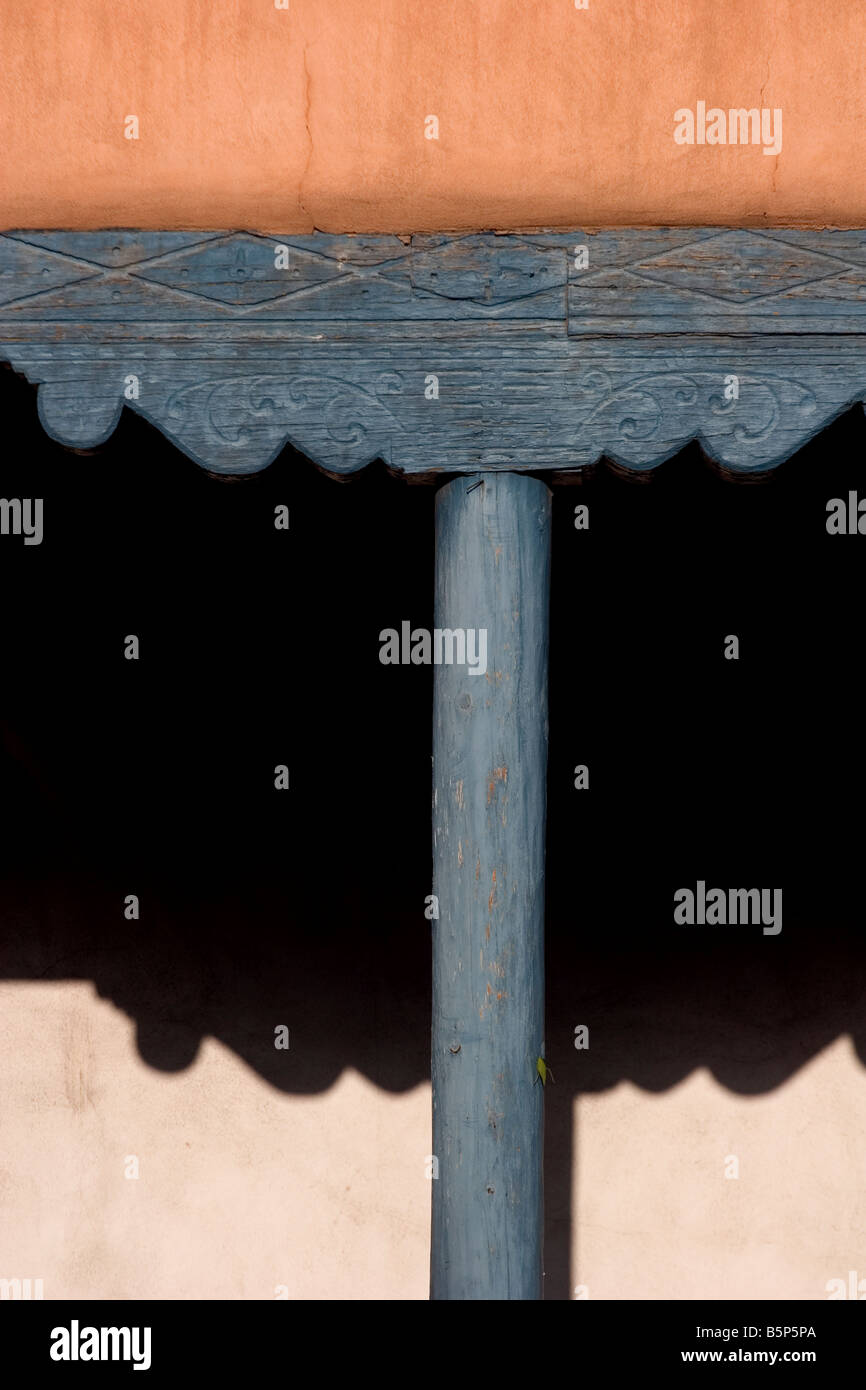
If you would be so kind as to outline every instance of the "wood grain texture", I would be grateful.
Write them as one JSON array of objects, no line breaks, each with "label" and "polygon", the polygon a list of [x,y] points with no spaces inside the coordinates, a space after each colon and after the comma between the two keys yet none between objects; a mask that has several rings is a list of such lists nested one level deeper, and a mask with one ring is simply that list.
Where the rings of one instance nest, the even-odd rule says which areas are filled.
[{"label": "wood grain texture", "polygon": [[[39,414],[50,435],[73,447],[95,446],[112,434],[124,405],[141,413],[188,455],[209,470],[241,474],[265,468],[288,443],[331,472],[351,472],[378,458],[404,473],[582,469],[606,455],[627,468],[651,469],[696,438],[717,461],[743,471],[767,469],[785,459],[843,410],[866,395],[866,232],[659,228],[564,234],[380,237],[323,235],[275,237],[238,233],[12,231],[0,237],[0,355],[39,386]],[[739,398],[725,399],[724,382],[738,377]]]},{"label": "wood grain texture", "polygon": [[551,495],[542,481],[513,473],[454,480],[437,493],[435,623],[440,628],[484,628],[488,631],[486,675],[470,676],[466,665],[437,665],[434,670],[433,821],[434,885],[440,916],[433,923],[433,1151],[439,1162],[439,1177],[432,1184],[431,1296],[435,1299],[541,1299],[543,1090],[535,1065],[544,1048],[544,872],[547,744],[547,684]]}]

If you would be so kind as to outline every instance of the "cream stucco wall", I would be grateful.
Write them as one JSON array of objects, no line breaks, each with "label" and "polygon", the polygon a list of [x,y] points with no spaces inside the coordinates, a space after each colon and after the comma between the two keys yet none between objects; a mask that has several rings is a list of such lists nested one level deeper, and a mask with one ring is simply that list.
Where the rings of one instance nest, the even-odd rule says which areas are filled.
[{"label": "cream stucco wall", "polygon": [[[193,1066],[174,1076],[152,1070],[137,1055],[134,1023],[86,984],[4,983],[0,988],[0,1071],[2,1075],[3,1117],[0,1146],[0,1278],[42,1278],[44,1298],[125,1299],[426,1299],[429,1190],[424,1161],[430,1150],[429,1088],[421,1087],[394,1099],[351,1069],[326,1093],[301,1099],[272,1089],[221,1043],[206,1039]],[[131,1157],[138,1158],[138,1178],[126,1177]]]},{"label": "cream stucco wall", "polygon": [[[0,1073],[3,1077],[3,1118],[0,1151],[0,1277],[42,1279],[45,1299],[426,1299],[428,1288],[430,1096],[427,1084],[393,1097],[350,1069],[324,1094],[302,1098],[275,1091],[223,1044],[207,1039],[192,1067],[175,1075],[153,1071],[137,1055],[132,1021],[85,983],[43,984],[0,984]],[[734,1096],[702,1069],[662,1094],[650,1095],[628,1082],[577,1101],[570,1267],[571,1296],[592,1299],[826,1299],[828,1280],[865,1274],[866,1197],[860,1180],[866,1161],[861,1069],[849,1039],[841,1037],[769,1095]],[[139,1159],[139,1178],[126,1178],[130,1155]],[[732,1155],[739,1159],[739,1178],[726,1177]]]}]

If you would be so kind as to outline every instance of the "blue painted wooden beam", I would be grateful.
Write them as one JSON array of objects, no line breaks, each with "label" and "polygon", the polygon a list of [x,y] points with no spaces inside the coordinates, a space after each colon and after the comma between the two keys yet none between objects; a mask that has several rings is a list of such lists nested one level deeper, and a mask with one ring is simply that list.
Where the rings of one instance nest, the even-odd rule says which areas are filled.
[{"label": "blue painted wooden beam", "polygon": [[466,664],[439,664],[434,667],[434,743],[433,762],[434,888],[440,916],[433,923],[433,1146],[439,1169],[433,1186],[431,1292],[433,1299],[538,1299],[542,1297],[542,1147],[544,1090],[536,1066],[544,1047],[544,873],[547,740],[548,605],[550,564],[550,491],[541,481],[525,475],[502,473],[453,480],[437,494],[435,628],[486,633],[486,642],[466,649],[487,656],[483,675]]},{"label": "blue painted wooden beam", "polygon": [[866,231],[657,228],[499,236],[264,236],[246,233],[12,231],[0,236],[0,355],[39,386],[39,411],[46,430],[63,443],[87,448],[109,437],[124,406],[145,416],[195,461],[214,471],[241,474],[266,467],[288,442],[330,472],[350,472],[379,457],[405,473],[536,470],[574,472],[606,456],[631,469],[652,468],[694,439],[732,470],[762,470],[781,462],[866,391]]}]

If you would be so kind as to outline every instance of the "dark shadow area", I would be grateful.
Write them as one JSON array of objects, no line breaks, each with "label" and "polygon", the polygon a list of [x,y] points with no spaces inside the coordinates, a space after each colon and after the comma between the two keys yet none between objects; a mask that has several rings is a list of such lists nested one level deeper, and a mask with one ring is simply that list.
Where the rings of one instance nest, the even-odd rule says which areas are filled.
[{"label": "dark shadow area", "polygon": [[[0,552],[5,592],[17,594],[4,622],[2,915],[4,976],[87,979],[137,1021],[139,1049],[150,1065],[172,1071],[190,1065],[203,1035],[216,1035],[275,1086],[300,1092],[320,1092],[351,1064],[391,1091],[410,1087],[429,1075],[429,923],[423,914],[430,881],[431,673],[428,667],[386,668],[379,661],[379,631],[406,618],[432,625],[433,490],[403,487],[379,465],[341,485],[289,451],[265,473],[239,480],[210,477],[129,411],[105,448],[81,457],[47,440],[36,419],[32,389],[6,371],[0,376],[8,412],[22,427],[17,448],[4,462],[2,496],[43,496],[46,535],[39,547],[5,536]],[[290,1051],[274,1049],[274,1027],[290,1027]],[[124,641],[132,633],[140,640],[140,660],[125,660]],[[128,893],[140,897],[140,921],[123,917]],[[274,529],[275,507],[289,506],[289,531]],[[289,767],[290,790],[274,789],[278,765]]]},{"label": "dark shadow area", "polygon": [[[597,1092],[626,1079],[651,1092],[665,1091],[700,1066],[740,1095],[771,1091],[839,1036],[848,1033],[866,1065],[866,921],[862,900],[864,732],[862,599],[866,569],[866,535],[828,535],[827,500],[866,488],[863,412],[858,406],[776,471],[753,480],[722,479],[694,445],[648,477],[625,479],[603,469],[584,485],[555,493],[550,702],[548,865],[547,1044],[557,1083],[546,1094],[547,1133],[555,1110],[570,1112],[575,1093]],[[674,923],[674,893],[701,880],[710,888],[783,888],[783,926],[775,937],[752,925],[684,926]],[[547,1296],[569,1298],[567,1212],[569,1173],[558,1161],[546,1167]],[[590,504],[590,531],[574,531],[574,506]],[[724,659],[725,638],[739,636],[739,661]],[[574,1049],[576,1026],[589,1027],[589,1050]],[[574,769],[589,767],[589,789],[576,791]]]},{"label": "dark shadow area", "polygon": [[[79,456],[51,442],[37,424],[34,389],[4,368],[0,400],[18,435],[3,455],[1,496],[44,498],[45,539],[38,547],[0,536],[4,604],[0,714],[0,975],[15,979],[86,979],[136,1021],[141,1056],[166,1072],[191,1065],[203,1036],[217,1036],[276,1088],[319,1093],[351,1065],[393,1092],[429,1078],[429,954],[431,670],[379,664],[379,632],[404,620],[432,627],[433,489],[393,479],[381,464],[338,483],[289,450],[265,473],[237,481],[209,477],[130,411],[102,450]],[[866,537],[827,535],[826,500],[865,487],[863,412],[858,406],[773,474],[747,481],[722,479],[694,445],[650,476],[623,478],[607,467],[554,493],[548,840],[547,1055],[557,1081],[546,1089],[547,1298],[567,1298],[573,1096],[628,1080],[653,1092],[669,1088],[700,1066],[743,1095],[771,1091],[840,1034],[849,1033],[866,1061],[866,945],[859,887],[864,752],[860,605]],[[679,927],[673,921],[673,893],[702,879],[710,886],[783,888],[783,932],[770,938],[757,927]],[[590,531],[574,530],[573,507],[590,506]],[[291,790],[274,790],[275,765],[289,765]],[[140,921],[124,919],[125,895],[140,896]],[[140,637],[141,660],[123,659],[126,635]],[[290,1051],[273,1048],[277,1024],[291,1028]],[[274,530],[275,506],[290,507],[290,531]],[[726,635],[740,637],[739,661],[723,659]],[[589,766],[589,790],[574,790],[575,765]],[[572,1046],[577,1025],[590,1027],[589,1051]]]}]

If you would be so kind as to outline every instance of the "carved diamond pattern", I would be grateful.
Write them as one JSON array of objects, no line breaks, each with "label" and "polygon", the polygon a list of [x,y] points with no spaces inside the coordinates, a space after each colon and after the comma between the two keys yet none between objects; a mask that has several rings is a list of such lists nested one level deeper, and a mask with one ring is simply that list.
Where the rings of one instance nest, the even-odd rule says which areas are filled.
[{"label": "carved diamond pattern", "polygon": [[[310,289],[339,278],[344,273],[340,264],[328,258],[300,249],[280,240],[241,234],[217,243],[210,241],[135,268],[131,273],[141,278],[203,298],[235,306],[250,306]],[[275,268],[275,251],[278,246],[287,246],[287,268]]]},{"label": "carved diamond pattern", "polygon": [[629,272],[678,289],[698,292],[726,302],[739,303],[749,299],[777,294],[806,283],[845,273],[846,265],[832,258],[742,230],[734,230],[649,257],[628,267]]},{"label": "carved diamond pattern", "polygon": [[42,250],[7,237],[0,237],[0,305],[7,305],[36,294],[73,284],[101,273],[93,267],[68,257]]}]

